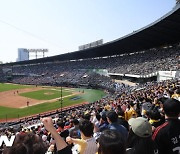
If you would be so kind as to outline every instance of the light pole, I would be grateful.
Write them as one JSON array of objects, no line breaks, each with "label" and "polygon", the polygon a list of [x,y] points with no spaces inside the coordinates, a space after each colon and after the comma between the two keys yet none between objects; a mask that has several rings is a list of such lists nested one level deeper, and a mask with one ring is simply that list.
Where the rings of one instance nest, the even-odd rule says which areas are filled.
[{"label": "light pole", "polygon": [[62,85],[61,87],[61,96],[60,100],[61,106],[61,116],[62,114],[62,106],[63,102],[62,97]]}]

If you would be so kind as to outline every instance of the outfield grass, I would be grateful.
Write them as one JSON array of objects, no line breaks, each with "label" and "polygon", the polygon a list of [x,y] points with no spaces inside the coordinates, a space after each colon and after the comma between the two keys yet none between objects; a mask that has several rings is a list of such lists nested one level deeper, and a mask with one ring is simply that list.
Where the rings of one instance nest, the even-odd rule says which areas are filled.
[{"label": "outfield grass", "polygon": [[83,90],[84,92],[82,96],[83,99],[89,101],[87,102],[92,102],[96,101],[100,99],[105,95],[104,91],[100,90],[88,89],[75,89],[76,91],[80,91],[82,94]]},{"label": "outfield grass", "polygon": [[[5,107],[1,107],[0,105],[0,119],[5,119],[22,117],[30,115],[37,114],[44,112],[46,112],[52,110],[59,109],[61,105],[60,102],[61,101],[55,101],[57,102],[45,103],[36,105],[27,107],[22,109],[11,108]],[[104,96],[105,94],[104,92],[100,90],[84,89],[74,89],[74,91],[77,91],[81,93],[75,96],[70,96],[63,99],[63,107],[70,106],[75,104],[79,104],[85,102],[92,102],[98,100]],[[63,89],[63,96],[71,94],[71,92]],[[53,92],[57,92],[59,98],[60,94],[59,96],[60,91],[57,91],[53,90]],[[77,99],[72,99],[74,98],[79,98]],[[52,92],[52,90],[49,91]],[[29,95],[28,92],[27,95]],[[47,92],[46,89],[45,91]],[[42,91],[41,93],[43,93]],[[49,94],[48,96],[50,96]]]},{"label": "outfield grass", "polygon": [[[45,103],[32,106],[26,107],[28,108],[18,109],[14,108],[0,107],[0,119],[4,119],[7,118],[7,119],[11,118],[15,118],[22,117],[30,115],[37,114],[48,111],[52,110],[59,109],[61,105],[59,100],[55,102],[51,103]],[[63,107],[72,105],[81,103],[85,101],[86,100],[81,99],[74,101],[70,101],[70,99],[69,98],[65,98],[64,100],[63,98]]]},{"label": "outfield grass", "polygon": [[19,89],[28,88],[32,86],[24,85],[18,85],[12,84],[0,83],[0,92],[12,90],[13,90]]},{"label": "outfield grass", "polygon": [[[61,96],[61,92],[56,90],[44,89],[42,90],[34,91],[30,92],[22,93],[20,95],[25,97],[39,100],[49,100],[53,99],[58,98]],[[62,96],[72,95],[71,94],[73,93],[69,92],[63,90],[62,92]]]}]

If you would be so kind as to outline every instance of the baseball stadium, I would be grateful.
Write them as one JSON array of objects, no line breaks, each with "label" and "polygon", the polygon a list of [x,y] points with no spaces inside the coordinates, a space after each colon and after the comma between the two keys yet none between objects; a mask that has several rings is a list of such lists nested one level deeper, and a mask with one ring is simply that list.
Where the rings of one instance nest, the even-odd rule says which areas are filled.
[{"label": "baseball stadium", "polygon": [[[1,153],[6,150],[8,154],[16,154],[20,153],[29,154],[53,154],[57,153],[64,154],[78,153],[87,154],[120,154],[178,154],[180,145],[179,131],[180,127],[180,58],[180,4],[178,0],[173,9],[159,19],[144,27],[138,30],[112,41],[105,43],[101,40],[80,46],[78,51],[53,56],[26,60],[22,61],[0,64],[0,135],[6,134],[9,138],[13,135],[16,135],[15,141],[12,147],[6,147],[0,138],[0,144]],[[81,144],[79,139],[84,140],[85,148]],[[36,140],[32,136],[37,135],[40,139]],[[82,148],[74,148],[76,144]],[[55,132],[51,125],[55,126]],[[56,133],[60,134],[58,139]],[[18,138],[18,134],[23,136]],[[96,146],[97,141],[100,146]],[[73,143],[73,147],[68,145]]]},{"label": "baseball stadium", "polygon": [[48,112],[52,111],[57,110],[57,112],[68,107],[72,107],[76,105],[82,105],[91,102],[97,101],[105,95],[104,91],[100,90],[88,89],[79,88],[63,87],[59,87],[47,86],[27,85],[8,83],[3,83],[0,85],[1,91],[0,95],[1,97],[1,120],[9,120],[15,118],[19,118],[28,116],[32,116],[34,114],[39,114],[44,112]]}]

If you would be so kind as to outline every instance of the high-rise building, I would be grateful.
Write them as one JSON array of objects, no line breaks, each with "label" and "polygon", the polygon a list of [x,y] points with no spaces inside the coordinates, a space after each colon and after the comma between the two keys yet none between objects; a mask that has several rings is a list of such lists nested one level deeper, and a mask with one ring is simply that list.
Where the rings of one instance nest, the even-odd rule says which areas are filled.
[{"label": "high-rise building", "polygon": [[22,61],[29,60],[29,53],[27,49],[23,48],[18,48],[18,56],[17,61]]}]

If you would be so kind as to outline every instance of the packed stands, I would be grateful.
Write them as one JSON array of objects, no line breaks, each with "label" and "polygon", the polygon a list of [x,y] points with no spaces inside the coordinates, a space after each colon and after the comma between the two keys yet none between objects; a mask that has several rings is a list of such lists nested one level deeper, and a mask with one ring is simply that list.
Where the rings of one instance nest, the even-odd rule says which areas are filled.
[{"label": "packed stands", "polygon": [[5,75],[3,71],[3,67],[0,66],[0,82],[5,82],[6,80],[6,79]]},{"label": "packed stands", "polygon": [[[14,135],[17,136],[12,147],[6,147],[4,143],[1,146],[1,152],[11,154],[29,153],[48,154],[58,153],[67,154],[75,153],[92,154],[113,154],[117,153],[126,154],[179,154],[180,140],[179,136],[180,124],[180,79],[176,78],[159,82],[155,81],[130,87],[123,84],[117,86],[111,78],[93,71],[97,69],[104,69],[111,73],[145,75],[159,71],[179,71],[179,51],[180,47],[176,40],[176,44],[155,48],[130,53],[125,51],[123,55],[111,55],[104,57],[87,57],[83,59],[69,60],[60,60],[48,61],[40,63],[34,63],[28,62],[20,65],[15,63],[11,65],[12,69],[12,82],[21,84],[50,85],[85,86],[89,86],[108,90],[107,96],[95,102],[69,108],[65,109],[61,112],[56,112],[43,115],[39,114],[34,117],[22,119],[13,123],[1,123],[0,135],[7,135],[9,138]],[[96,143],[100,143],[98,147]],[[145,44],[148,46],[149,42]]]},{"label": "packed stands", "polygon": [[[104,116],[108,117],[110,113],[115,111],[118,116],[119,114],[119,119],[120,120],[116,121],[117,125],[123,125],[123,127],[127,129],[127,124],[124,122],[127,121],[133,117],[142,117],[146,119],[151,123],[152,127],[153,132],[150,131],[150,136],[154,132],[156,132],[156,128],[160,125],[164,123],[164,113],[162,109],[162,105],[166,99],[172,98],[180,101],[180,90],[179,88],[180,84],[180,80],[170,80],[168,81],[147,83],[138,87],[131,92],[127,92],[114,94],[110,94],[98,101],[91,104],[89,104],[76,108],[70,109],[65,112],[52,116],[53,118],[54,125],[61,137],[66,138],[69,134],[73,127],[73,120],[77,119],[79,122],[83,119],[88,119],[94,124],[95,130],[93,134],[95,139],[98,139],[100,134],[101,134],[102,130],[111,130],[112,123],[108,121],[104,121]],[[14,135],[12,134],[20,135],[25,134],[30,132],[36,134],[41,137],[43,141],[46,146],[45,149],[47,150],[50,146],[55,146],[55,142],[52,138],[48,132],[44,127],[40,120],[35,119],[26,122],[26,123],[7,128],[1,129],[1,134]],[[180,104],[176,106],[178,108],[177,112],[180,112]],[[157,116],[154,115],[154,112],[158,112]],[[73,150],[77,150],[73,145]],[[66,133],[66,136],[62,135]],[[125,140],[124,142],[123,142],[125,147]],[[127,140],[130,141],[129,137]]]},{"label": "packed stands", "polygon": [[15,74],[30,75],[28,74],[41,75],[47,75],[51,76],[59,74],[64,74],[65,71],[68,72],[74,71],[75,72],[80,70],[80,73],[85,70],[102,69],[107,69],[109,73],[131,74],[138,75],[145,75],[159,71],[175,71],[179,69],[179,52],[180,48],[179,44],[173,47],[171,45],[170,47],[162,48],[157,49],[157,48],[135,53],[122,55],[111,57],[107,57],[95,59],[86,59],[79,61],[68,61],[52,63],[42,64],[29,65],[23,66],[14,66],[13,69],[13,73]]}]

